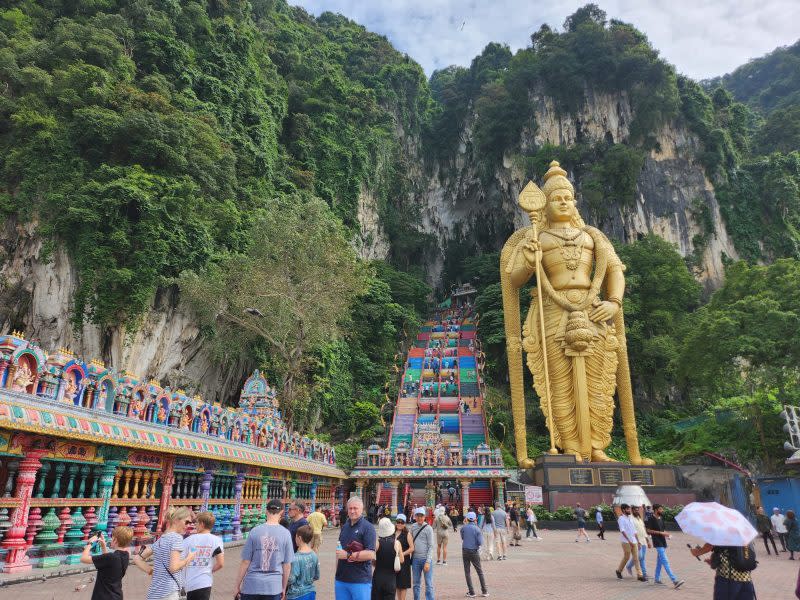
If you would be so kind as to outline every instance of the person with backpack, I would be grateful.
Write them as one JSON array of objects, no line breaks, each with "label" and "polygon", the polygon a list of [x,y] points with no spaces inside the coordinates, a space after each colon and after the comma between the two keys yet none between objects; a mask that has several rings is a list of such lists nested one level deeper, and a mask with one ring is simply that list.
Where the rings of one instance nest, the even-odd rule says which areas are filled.
[{"label": "person with backpack", "polygon": [[[111,544],[113,551],[109,552],[103,532],[88,539],[80,558],[81,563],[94,565],[97,570],[97,576],[92,594],[91,600],[123,600],[122,580],[126,572],[130,559],[129,545],[134,534],[130,527],[120,526],[115,528],[112,535]],[[102,552],[98,555],[91,555],[92,546],[99,542]]]},{"label": "person with backpack", "polygon": [[707,543],[701,547],[697,546],[691,549],[692,556],[698,557],[711,552],[711,558],[705,560],[716,572],[714,584],[713,600],[755,600],[755,590],[752,579],[752,572],[756,567],[757,563],[753,544],[744,547],[716,546]]},{"label": "person with backpack", "polygon": [[447,548],[449,540],[449,529],[454,525],[443,509],[439,509],[434,517],[433,526],[436,535],[437,551],[437,564],[447,565]]}]

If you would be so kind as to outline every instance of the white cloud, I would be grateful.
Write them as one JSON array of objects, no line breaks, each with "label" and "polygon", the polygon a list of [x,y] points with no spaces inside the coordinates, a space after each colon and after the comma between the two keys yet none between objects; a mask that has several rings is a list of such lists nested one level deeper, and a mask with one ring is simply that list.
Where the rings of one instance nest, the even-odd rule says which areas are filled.
[{"label": "white cloud", "polygon": [[[338,12],[374,31],[387,36],[394,46],[422,64],[427,73],[454,64],[466,66],[490,42],[505,42],[515,50],[530,44],[530,35],[544,23],[560,29],[564,19],[588,1],[562,0],[346,0],[290,0],[316,15],[326,11]],[[799,37],[800,3],[796,0],[740,0],[733,2],[721,0],[596,0],[609,17],[632,23],[646,34],[655,48],[681,72],[697,79],[711,77],[729,72],[752,58],[765,54],[778,46],[793,43]]]}]

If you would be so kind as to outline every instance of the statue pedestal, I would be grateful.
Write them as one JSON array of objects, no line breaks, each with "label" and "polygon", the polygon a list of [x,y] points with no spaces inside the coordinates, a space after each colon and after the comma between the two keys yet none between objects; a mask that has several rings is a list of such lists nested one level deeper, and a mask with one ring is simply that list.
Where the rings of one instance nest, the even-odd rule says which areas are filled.
[{"label": "statue pedestal", "polygon": [[635,482],[643,488],[651,502],[667,506],[684,505],[695,500],[696,496],[694,492],[679,486],[678,474],[673,466],[667,465],[638,466],[620,462],[598,463],[578,462],[573,455],[549,455],[545,454],[536,458],[534,467],[526,471],[524,483],[542,487],[544,506],[551,512],[561,506],[574,506],[579,501],[585,509],[598,504],[611,504],[615,492],[620,482]]}]

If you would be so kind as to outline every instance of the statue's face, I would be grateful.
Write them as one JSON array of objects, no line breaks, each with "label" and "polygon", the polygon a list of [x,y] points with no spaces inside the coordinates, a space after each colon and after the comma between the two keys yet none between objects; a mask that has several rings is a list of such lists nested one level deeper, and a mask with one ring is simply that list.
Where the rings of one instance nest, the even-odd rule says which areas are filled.
[{"label": "statue's face", "polygon": [[575,212],[575,202],[573,194],[568,190],[556,190],[549,196],[546,208],[546,216],[550,222],[567,222],[571,220]]}]

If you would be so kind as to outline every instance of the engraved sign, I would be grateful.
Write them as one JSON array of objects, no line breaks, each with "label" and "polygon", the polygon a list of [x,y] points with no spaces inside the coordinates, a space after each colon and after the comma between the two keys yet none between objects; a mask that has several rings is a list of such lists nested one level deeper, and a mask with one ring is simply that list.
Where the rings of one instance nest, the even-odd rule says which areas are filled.
[{"label": "engraved sign", "polygon": [[598,469],[600,481],[600,485],[617,486],[623,479],[623,473],[622,469],[601,468]]},{"label": "engraved sign", "polygon": [[630,469],[630,476],[631,480],[638,483],[643,486],[654,486],[654,471],[651,469]]},{"label": "engraved sign", "polygon": [[569,468],[570,480],[570,485],[593,485],[593,470],[590,468]]}]

